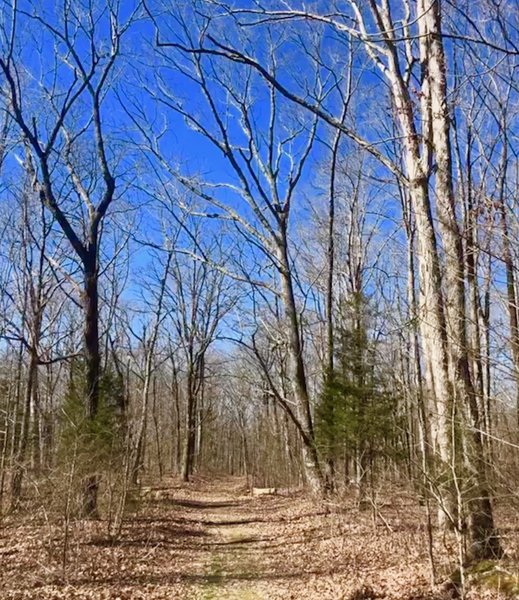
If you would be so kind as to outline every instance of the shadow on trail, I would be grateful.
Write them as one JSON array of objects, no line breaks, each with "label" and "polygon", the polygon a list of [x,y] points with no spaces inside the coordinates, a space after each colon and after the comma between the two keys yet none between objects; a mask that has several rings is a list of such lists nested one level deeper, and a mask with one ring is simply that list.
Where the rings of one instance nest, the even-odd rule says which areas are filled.
[{"label": "shadow on trail", "polygon": [[[97,577],[95,581],[95,587],[112,585],[137,586],[144,584],[148,585],[161,586],[169,585],[180,581],[192,584],[206,585],[216,582],[220,585],[230,584],[242,581],[265,581],[301,579],[307,579],[325,574],[325,572],[318,570],[307,570],[287,573],[281,573],[277,571],[267,571],[259,573],[244,572],[200,574],[196,573],[184,573],[171,571],[167,574],[159,575],[147,573],[141,575],[127,574],[123,577],[112,576],[104,577]],[[74,579],[74,585],[92,585],[92,579],[88,577]]]},{"label": "shadow on trail", "polygon": [[109,538],[111,537],[100,537],[92,539],[84,543],[84,545],[102,548],[119,547],[148,548],[154,546],[171,546],[175,548],[187,547],[181,545],[181,539],[203,538],[210,537],[210,534],[202,530],[189,527],[174,526],[165,526],[155,527],[151,529],[144,528],[140,529],[133,528],[131,537]]},{"label": "shadow on trail", "polygon": [[241,506],[243,505],[243,501],[216,501],[202,500],[204,501],[181,499],[171,499],[171,504],[177,505],[186,508],[194,509],[199,510],[207,510],[223,508],[229,508]]}]

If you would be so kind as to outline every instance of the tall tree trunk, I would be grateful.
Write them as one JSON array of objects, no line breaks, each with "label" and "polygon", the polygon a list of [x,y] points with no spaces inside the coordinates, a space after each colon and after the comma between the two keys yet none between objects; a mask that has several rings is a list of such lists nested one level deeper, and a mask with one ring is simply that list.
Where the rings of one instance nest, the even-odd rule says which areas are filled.
[{"label": "tall tree trunk", "polygon": [[[334,356],[335,352],[334,341],[334,319],[333,315],[334,295],[335,255],[335,225],[336,203],[336,183],[337,163],[342,131],[337,130],[332,145],[332,157],[329,187],[328,210],[328,231],[327,260],[326,301],[326,361],[324,377],[326,381],[330,382],[334,375]],[[327,492],[332,492],[335,486],[335,458],[330,454],[326,462],[325,485]],[[346,115],[347,102],[343,110],[343,121]],[[334,447],[334,439],[330,438],[330,447]]]},{"label": "tall tree trunk", "polygon": [[516,272],[516,268],[511,249],[509,226],[508,220],[507,207],[505,199],[506,180],[508,167],[508,141],[505,136],[503,144],[501,171],[499,181],[499,199],[498,197],[503,249],[503,257],[506,273],[507,305],[510,329],[510,345],[513,363],[515,384],[516,386],[516,421],[519,427],[519,308],[517,292]]},{"label": "tall tree trunk", "polygon": [[[84,292],[83,296],[84,330],[85,385],[86,391],[86,412],[88,420],[92,426],[98,415],[100,396],[100,370],[101,364],[99,338],[99,312],[97,246],[93,244],[90,248],[84,262]],[[83,514],[87,517],[97,517],[99,481],[97,458],[94,458],[92,470],[84,480],[83,505]]]},{"label": "tall tree trunk", "polygon": [[22,421],[17,451],[15,455],[11,481],[11,508],[16,508],[20,500],[22,489],[22,485],[24,472],[27,467],[27,452],[30,440],[31,422],[31,407],[37,383],[38,357],[35,348],[31,348],[27,373],[27,379],[25,389],[23,412]]},{"label": "tall tree trunk", "polygon": [[302,448],[305,474],[308,483],[313,492],[322,492],[324,483],[315,441],[313,422],[301,342],[299,321],[295,299],[291,274],[291,269],[288,256],[286,223],[282,224],[282,240],[278,249],[278,258],[280,266],[281,291],[288,333],[289,365],[289,374],[297,410],[297,416],[301,424],[304,435]]},{"label": "tall tree trunk", "polygon": [[181,477],[183,481],[188,482],[193,471],[194,455],[196,447],[196,405],[195,382],[195,370],[192,364],[190,364],[187,380],[187,391],[186,398],[187,402],[186,409],[184,443],[182,461]]},{"label": "tall tree trunk", "polygon": [[470,477],[468,505],[471,537],[471,555],[475,558],[492,558],[502,553],[494,524],[486,473],[486,464],[482,439],[478,395],[471,376],[466,322],[465,263],[462,240],[457,219],[452,177],[453,173],[450,134],[450,117],[447,102],[446,66],[441,27],[441,6],[439,0],[426,0],[424,16],[428,47],[428,71],[429,77],[432,126],[432,137],[437,166],[435,185],[439,222],[445,255],[445,292],[450,301],[447,305],[447,318],[450,347],[450,368],[453,380],[453,389],[457,406],[468,418],[465,426],[473,431],[461,433],[467,437],[467,450],[464,457]]}]

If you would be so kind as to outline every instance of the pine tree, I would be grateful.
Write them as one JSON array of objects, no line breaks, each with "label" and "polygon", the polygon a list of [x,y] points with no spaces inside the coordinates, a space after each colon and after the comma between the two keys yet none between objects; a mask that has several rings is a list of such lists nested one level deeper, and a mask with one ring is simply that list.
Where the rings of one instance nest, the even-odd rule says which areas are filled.
[{"label": "pine tree", "polygon": [[362,295],[358,295],[345,304],[343,308],[348,317],[338,331],[336,368],[326,374],[320,403],[316,412],[317,438],[321,456],[328,466],[329,488],[333,488],[337,461],[344,460],[345,473],[349,474],[349,465],[353,465],[359,496],[363,495],[367,472],[373,473],[373,461],[391,448],[391,440],[395,437],[396,397],[389,390],[383,374],[376,364],[377,344],[369,339],[369,326],[370,314],[368,300]]}]

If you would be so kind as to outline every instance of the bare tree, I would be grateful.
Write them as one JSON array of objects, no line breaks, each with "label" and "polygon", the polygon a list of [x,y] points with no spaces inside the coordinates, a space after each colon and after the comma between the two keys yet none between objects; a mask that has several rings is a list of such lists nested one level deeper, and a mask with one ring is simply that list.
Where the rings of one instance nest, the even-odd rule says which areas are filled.
[{"label": "bare tree", "polygon": [[[477,394],[469,364],[465,296],[464,251],[454,192],[451,141],[451,123],[447,98],[447,58],[445,54],[440,0],[402,2],[402,25],[396,26],[389,2],[371,2],[364,7],[352,0],[347,3],[350,12],[338,11],[332,15],[296,8],[269,9],[260,5],[256,8],[230,9],[237,21],[261,27],[266,23],[308,21],[333,30],[338,34],[352,36],[361,43],[376,69],[387,84],[395,121],[400,132],[404,157],[404,170],[386,153],[325,109],[322,104],[291,90],[277,75],[270,63],[266,65],[236,45],[228,33],[222,42],[211,32],[205,32],[202,39],[168,44],[196,57],[222,57],[243,66],[244,73],[252,68],[280,94],[337,128],[372,154],[408,188],[416,225],[417,250],[420,278],[420,328],[426,366],[426,379],[430,397],[434,404],[433,438],[443,471],[450,472],[452,461],[459,451],[464,458],[468,479],[463,489],[470,489],[468,500],[473,557],[500,555],[501,551],[494,525],[486,476]],[[463,420],[465,446],[463,450],[453,446],[453,413]],[[452,523],[457,523],[452,503],[443,505],[443,512]],[[417,64],[421,69],[419,95],[414,90],[414,79]],[[438,223],[433,221],[433,201]]]},{"label": "bare tree", "polygon": [[[6,81],[8,112],[34,156],[36,172],[33,185],[43,204],[51,213],[67,238],[81,266],[83,285],[81,296],[84,319],[85,406],[88,419],[95,420],[99,406],[100,356],[99,333],[99,298],[98,285],[101,226],[109,208],[115,197],[116,181],[113,162],[108,150],[102,113],[115,65],[120,53],[122,38],[132,23],[133,15],[121,22],[119,4],[108,2],[100,6],[66,2],[56,13],[29,12],[14,3],[12,7],[10,29],[6,34],[7,44],[3,49],[0,68]],[[21,76],[21,67],[17,54],[24,22],[41,30],[47,39],[65,49],[63,54],[49,57],[50,65],[41,78],[35,77],[37,96],[43,104],[43,111],[28,100],[30,91]],[[98,477],[93,473],[85,483],[84,512],[91,517],[97,513]],[[85,156],[84,147],[91,149],[95,161],[89,173],[80,162]],[[71,183],[68,187],[63,187],[64,182]]]}]

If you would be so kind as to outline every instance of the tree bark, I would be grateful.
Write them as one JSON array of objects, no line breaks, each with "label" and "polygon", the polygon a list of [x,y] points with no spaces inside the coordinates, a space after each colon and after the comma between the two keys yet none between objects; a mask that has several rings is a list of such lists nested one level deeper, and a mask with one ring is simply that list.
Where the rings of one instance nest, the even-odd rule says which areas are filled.
[{"label": "tree bark", "polygon": [[450,117],[447,102],[446,64],[441,25],[441,6],[439,0],[425,0],[424,5],[424,21],[428,47],[428,70],[430,90],[430,105],[432,128],[432,138],[437,167],[435,182],[437,210],[445,255],[444,277],[445,295],[451,301],[446,304],[446,311],[449,339],[450,363],[449,368],[453,382],[454,399],[462,414],[469,416],[464,426],[473,431],[461,432],[467,439],[464,457],[470,477],[468,505],[472,548],[470,552],[474,558],[494,558],[502,553],[495,528],[487,481],[486,466],[481,431],[481,421],[477,390],[473,383],[470,367],[466,320],[465,261],[462,239],[456,213],[453,183],[453,173],[450,134]]},{"label": "tree bark", "polygon": [[[90,247],[83,263],[84,275],[83,309],[84,319],[84,349],[85,371],[86,413],[88,421],[93,424],[98,414],[100,395],[100,371],[101,363],[99,337],[99,311],[97,245],[93,243]],[[95,459],[92,472],[84,479],[83,506],[83,515],[92,518],[97,517],[99,478],[97,471],[97,460]]]},{"label": "tree bark", "polygon": [[278,258],[280,265],[281,293],[283,302],[288,333],[289,373],[292,385],[292,389],[297,409],[297,415],[304,433],[302,451],[305,476],[310,487],[313,492],[320,492],[324,490],[324,482],[316,446],[310,400],[307,387],[307,381],[300,334],[300,328],[292,281],[286,237],[286,223],[283,223],[282,232],[282,240],[278,248]]},{"label": "tree bark", "polygon": [[31,348],[27,373],[27,377],[25,389],[22,422],[16,455],[15,455],[11,481],[11,508],[15,509],[18,505],[21,496],[24,471],[27,467],[27,452],[30,440],[31,422],[31,406],[33,402],[33,397],[37,383],[37,378],[38,358],[35,349]]},{"label": "tree bark", "polygon": [[[183,450],[181,476],[182,480],[188,482],[193,472],[196,443],[196,419],[197,401],[195,388],[196,384],[195,379],[195,367],[190,363],[187,381],[187,398],[184,441]],[[191,352],[191,361],[193,359]]]}]

